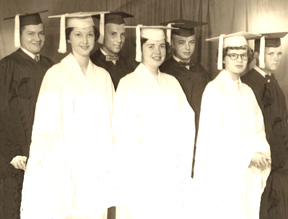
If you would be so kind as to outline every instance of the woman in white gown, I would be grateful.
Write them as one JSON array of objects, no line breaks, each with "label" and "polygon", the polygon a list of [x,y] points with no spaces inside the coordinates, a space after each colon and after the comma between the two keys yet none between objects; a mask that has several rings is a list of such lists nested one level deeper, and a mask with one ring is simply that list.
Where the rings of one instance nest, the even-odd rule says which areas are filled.
[{"label": "woman in white gown", "polygon": [[[98,36],[98,32],[91,16],[99,13],[74,13],[61,16],[61,23],[65,25],[65,16],[67,20],[66,38],[72,49],[71,53],[47,71],[43,81],[37,103],[30,152],[30,156],[25,174],[22,197],[21,219],[35,219],[106,218],[106,210],[108,206],[107,193],[107,152],[112,145],[111,124],[114,90],[112,82],[108,72],[92,63],[89,57]],[[60,52],[65,52],[66,42],[60,46]],[[61,32],[62,36],[65,41],[65,32]]]},{"label": "woman in white gown", "polygon": [[[119,187],[121,192],[120,198],[123,205],[128,207],[128,215],[123,214],[124,210],[118,209],[117,218],[147,219],[172,218],[179,218],[183,210],[183,184],[191,179],[191,174],[194,138],[194,113],[187,100],[178,81],[172,76],[159,71],[158,67],[163,63],[166,54],[165,35],[162,29],[166,27],[137,26],[138,38],[136,42],[136,61],[142,61],[134,71],[121,79],[116,92],[113,121],[113,129],[115,136],[115,148],[119,159],[118,182],[122,182]],[[141,46],[140,43],[140,29],[141,31]]]},{"label": "woman in white gown", "polygon": [[[263,117],[252,90],[245,84],[241,82],[240,75],[246,69],[249,58],[252,54],[245,39],[256,35],[243,32],[232,34],[210,39],[211,40],[220,40],[219,44],[218,67],[221,71],[217,77],[207,85],[202,98],[201,112],[200,116],[199,131],[197,142],[197,152],[195,166],[195,180],[198,191],[207,193],[205,197],[199,195],[198,206],[195,210],[200,210],[196,218],[231,219],[258,219],[260,202],[261,195],[266,184],[266,180],[270,171],[270,148],[266,140],[265,135]],[[222,64],[224,64],[224,69],[222,70]]]}]

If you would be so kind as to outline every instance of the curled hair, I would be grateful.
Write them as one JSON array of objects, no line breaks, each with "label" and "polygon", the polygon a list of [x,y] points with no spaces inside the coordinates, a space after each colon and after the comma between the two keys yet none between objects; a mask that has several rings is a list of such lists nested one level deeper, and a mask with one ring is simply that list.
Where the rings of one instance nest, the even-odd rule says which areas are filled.
[{"label": "curled hair", "polygon": [[[246,46],[232,47],[227,47],[223,48],[223,55],[222,59],[224,60],[225,57],[228,53],[229,49],[234,50],[247,50],[248,57],[248,61],[247,65],[249,65],[253,59],[253,55],[254,55],[253,51],[250,47],[245,45]],[[223,63],[223,68],[225,68],[225,63]],[[217,51],[217,60],[218,58],[218,49]]]},{"label": "curled hair", "polygon": [[[68,29],[67,27],[65,31],[66,35],[66,40],[69,40],[70,39],[70,35],[74,28],[73,27],[69,27]],[[97,28],[98,27],[93,26],[94,33],[95,37],[95,41],[97,41],[99,37],[99,32]]]},{"label": "curled hair", "polygon": [[[141,36],[141,50],[143,45],[143,44],[147,42],[148,39],[146,38],[142,38]],[[166,40],[165,41],[165,48],[167,52],[167,50],[169,45],[168,44]]]}]

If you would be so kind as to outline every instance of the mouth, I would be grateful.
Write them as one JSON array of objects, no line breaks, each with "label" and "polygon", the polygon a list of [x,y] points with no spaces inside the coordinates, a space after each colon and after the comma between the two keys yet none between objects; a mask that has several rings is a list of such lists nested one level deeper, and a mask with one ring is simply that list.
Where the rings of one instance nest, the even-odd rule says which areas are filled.
[{"label": "mouth", "polygon": [[157,61],[161,61],[161,56],[156,56],[152,57],[153,60]]},{"label": "mouth", "polygon": [[243,65],[236,65],[237,68],[243,68]]},{"label": "mouth", "polygon": [[79,46],[84,50],[90,49],[89,48],[90,46]]}]

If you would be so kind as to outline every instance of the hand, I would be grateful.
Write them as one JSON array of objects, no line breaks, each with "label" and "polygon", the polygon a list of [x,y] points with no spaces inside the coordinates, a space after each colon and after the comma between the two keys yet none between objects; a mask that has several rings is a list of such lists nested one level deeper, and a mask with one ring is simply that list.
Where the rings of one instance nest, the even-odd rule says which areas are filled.
[{"label": "hand", "polygon": [[271,163],[271,159],[270,156],[267,155],[261,152],[256,152],[253,156],[253,157],[250,164],[255,166],[259,168],[264,168],[268,167]]},{"label": "hand", "polygon": [[19,156],[15,156],[10,163],[11,164],[17,169],[20,169],[25,170],[26,168],[26,164],[27,158],[26,156],[22,156],[18,155]]}]

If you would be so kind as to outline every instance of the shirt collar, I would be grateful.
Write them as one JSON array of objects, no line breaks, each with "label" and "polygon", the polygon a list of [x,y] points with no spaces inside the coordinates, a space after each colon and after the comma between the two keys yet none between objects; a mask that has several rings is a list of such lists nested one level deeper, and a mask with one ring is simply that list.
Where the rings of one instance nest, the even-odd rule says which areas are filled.
[{"label": "shirt collar", "polygon": [[[178,56],[173,55],[173,58],[178,62],[182,61],[183,62],[182,60],[177,57]],[[187,62],[190,62],[190,58],[189,61]]]},{"label": "shirt collar", "polygon": [[[100,51],[102,52],[104,56],[108,56],[110,55],[106,52],[100,47]],[[111,61],[116,65],[116,60]]]},{"label": "shirt collar", "polygon": [[[21,46],[22,47],[20,47],[22,51],[32,58],[34,60],[36,55],[30,52]],[[37,54],[38,56],[40,55],[38,54]]]},{"label": "shirt collar", "polygon": [[253,67],[256,71],[258,71],[265,79],[265,75],[270,75],[271,77],[271,73],[268,74],[256,65]]}]

